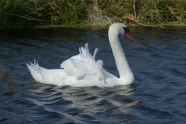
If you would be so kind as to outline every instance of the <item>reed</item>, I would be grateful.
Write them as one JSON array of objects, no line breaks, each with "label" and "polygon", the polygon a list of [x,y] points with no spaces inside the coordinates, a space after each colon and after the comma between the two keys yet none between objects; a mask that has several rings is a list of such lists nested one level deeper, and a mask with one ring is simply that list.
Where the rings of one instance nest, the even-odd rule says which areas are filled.
[{"label": "reed", "polygon": [[172,24],[185,25],[186,21],[186,0],[0,0],[0,27],[31,27],[36,26],[55,25],[62,26],[89,25],[107,25],[114,22],[124,22],[131,23],[130,19],[123,20],[123,18],[126,14],[130,14],[135,16],[139,20],[141,24],[148,25],[163,25],[167,24],[172,25]]}]

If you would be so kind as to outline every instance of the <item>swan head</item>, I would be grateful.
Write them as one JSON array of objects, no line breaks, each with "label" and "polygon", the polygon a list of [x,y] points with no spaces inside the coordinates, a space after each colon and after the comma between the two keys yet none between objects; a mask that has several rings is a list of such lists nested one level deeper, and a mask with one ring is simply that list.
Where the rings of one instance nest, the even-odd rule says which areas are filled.
[{"label": "swan head", "polygon": [[133,41],[133,39],[129,34],[130,32],[127,26],[122,23],[116,23],[112,24],[109,28],[109,34],[108,32],[109,37],[113,35],[117,36],[120,35],[124,36],[125,37],[131,41]]}]

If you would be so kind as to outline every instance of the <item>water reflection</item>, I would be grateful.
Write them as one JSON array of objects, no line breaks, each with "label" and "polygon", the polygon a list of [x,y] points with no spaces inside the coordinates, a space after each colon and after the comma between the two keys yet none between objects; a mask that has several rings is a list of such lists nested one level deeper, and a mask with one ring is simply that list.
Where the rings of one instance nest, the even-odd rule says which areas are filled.
[{"label": "water reflection", "polygon": [[[102,88],[96,87],[78,88],[66,86],[64,87],[50,86],[46,86],[42,84],[34,84],[28,91],[29,101],[38,106],[41,106],[45,108],[45,110],[61,115],[63,112],[64,120],[65,122],[69,122],[69,120],[74,121],[80,120],[84,122],[99,122],[99,120],[103,122],[119,122],[121,121],[121,117],[123,118],[124,117],[126,113],[130,113],[130,110],[124,109],[132,106],[137,105],[138,102],[133,100],[129,97],[132,93],[133,95],[133,90],[132,86],[124,86],[120,87],[120,86],[116,87],[111,90],[110,88]],[[74,115],[78,117],[77,118],[75,117],[78,120],[74,120]],[[110,120],[107,120],[108,116],[110,117]],[[30,110],[34,112],[37,110],[33,109],[35,110]]]},{"label": "water reflection", "polygon": [[1,95],[9,96],[13,96],[15,92],[15,83],[11,81],[11,79],[9,71],[8,72],[5,68],[4,70],[4,67],[0,65],[0,83]]}]

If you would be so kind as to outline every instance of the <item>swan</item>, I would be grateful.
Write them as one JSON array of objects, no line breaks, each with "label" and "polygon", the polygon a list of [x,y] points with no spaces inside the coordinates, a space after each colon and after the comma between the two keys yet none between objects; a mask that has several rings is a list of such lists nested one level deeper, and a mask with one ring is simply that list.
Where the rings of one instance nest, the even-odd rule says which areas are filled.
[{"label": "swan", "polygon": [[61,69],[47,69],[40,66],[39,66],[38,62],[34,60],[33,64],[31,61],[28,65],[26,62],[27,67],[35,81],[40,83],[49,84],[60,86],[69,85],[75,87],[85,87],[89,86],[108,87],[112,87],[118,85],[128,85],[133,83],[134,77],[132,72],[129,66],[119,40],[119,35],[123,35],[131,41],[133,40],[131,36],[129,34],[129,30],[125,24],[121,23],[115,23],[109,26],[108,35],[110,44],[118,71],[120,77],[117,77],[110,73],[106,71],[103,67],[103,61],[101,60],[95,60],[96,55],[98,51],[97,47],[92,56],[89,51],[88,44],[85,44],[85,47],[80,47],[79,50],[79,54],[72,57],[66,60],[60,65]]}]

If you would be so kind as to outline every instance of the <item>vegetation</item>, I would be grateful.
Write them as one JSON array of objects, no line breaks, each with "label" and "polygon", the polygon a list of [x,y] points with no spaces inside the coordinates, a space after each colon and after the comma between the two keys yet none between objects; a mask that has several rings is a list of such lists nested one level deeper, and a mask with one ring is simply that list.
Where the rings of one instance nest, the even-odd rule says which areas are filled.
[{"label": "vegetation", "polygon": [[[107,25],[113,22],[124,22],[131,23],[135,22],[142,25],[185,25],[186,21],[186,0],[0,0],[0,27],[33,27],[50,25],[65,26],[90,25]],[[135,21],[128,16],[129,14],[138,19],[141,22],[139,23]]]},{"label": "vegetation", "polygon": [[23,27],[38,26],[43,25],[41,26],[48,25],[72,25],[79,24],[85,21],[86,21],[87,17],[86,5],[85,1],[81,0],[1,0],[0,3],[0,26],[3,27]]}]

